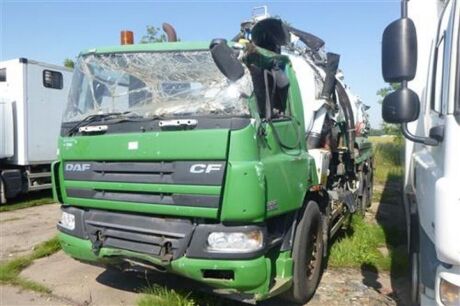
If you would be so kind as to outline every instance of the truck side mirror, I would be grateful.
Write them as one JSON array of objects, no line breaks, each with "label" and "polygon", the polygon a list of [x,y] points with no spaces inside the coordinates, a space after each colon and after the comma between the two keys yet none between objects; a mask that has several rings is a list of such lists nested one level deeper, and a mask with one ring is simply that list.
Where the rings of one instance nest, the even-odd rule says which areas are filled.
[{"label": "truck side mirror", "polygon": [[417,36],[415,26],[412,20],[408,18],[401,18],[388,25],[384,31],[382,41],[382,71],[383,77],[386,82],[395,82],[410,81],[414,79],[416,73],[417,63]]},{"label": "truck side mirror", "polygon": [[212,57],[216,65],[221,72],[231,81],[236,81],[241,78],[244,74],[244,68],[240,61],[237,58],[237,56],[233,49],[228,46],[226,39],[214,39],[210,45],[210,49]]},{"label": "truck side mirror", "polygon": [[409,88],[401,88],[386,96],[382,104],[382,116],[385,121],[389,123],[404,123],[414,121],[418,118],[420,110],[420,104],[418,95]]},{"label": "truck side mirror", "polygon": [[384,31],[382,39],[382,72],[385,82],[400,83],[402,87],[385,97],[382,104],[382,116],[385,121],[391,123],[401,123],[401,129],[405,138],[411,141],[427,145],[434,146],[439,144],[440,140],[438,133],[433,133],[433,138],[414,135],[409,131],[407,123],[417,120],[420,110],[420,103],[418,95],[408,87],[408,82],[415,78],[417,67],[417,36],[415,26],[412,20],[408,17],[408,0],[401,0],[401,18],[391,23]]},{"label": "truck side mirror", "polygon": [[411,19],[405,17],[392,22],[384,31],[382,41],[382,71],[383,77],[386,82],[402,82],[401,88],[385,97],[382,106],[382,116],[385,121],[391,123],[405,123],[413,121],[417,119],[420,111],[420,102],[417,94],[407,87],[407,82],[413,80],[416,74],[417,62],[417,38],[415,26]]}]

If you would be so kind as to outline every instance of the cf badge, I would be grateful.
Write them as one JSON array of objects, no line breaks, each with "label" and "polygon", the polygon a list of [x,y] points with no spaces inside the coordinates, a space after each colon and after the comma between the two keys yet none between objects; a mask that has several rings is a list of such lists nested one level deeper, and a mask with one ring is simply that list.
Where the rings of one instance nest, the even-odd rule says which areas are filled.
[{"label": "cf badge", "polygon": [[190,167],[190,173],[200,174],[201,173],[210,173],[213,171],[220,171],[222,168],[222,164],[195,164]]}]

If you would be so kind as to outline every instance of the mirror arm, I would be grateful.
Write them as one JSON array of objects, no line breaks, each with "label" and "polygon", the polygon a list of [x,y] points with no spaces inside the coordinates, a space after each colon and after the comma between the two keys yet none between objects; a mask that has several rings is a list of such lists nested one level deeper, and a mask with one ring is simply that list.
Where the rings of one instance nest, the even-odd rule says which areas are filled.
[{"label": "mirror arm", "polygon": [[401,131],[405,138],[413,142],[418,143],[422,143],[426,145],[432,146],[436,146],[440,143],[438,141],[432,138],[426,137],[421,137],[411,134],[409,130],[408,129],[407,123],[403,123],[402,125],[401,123]]},{"label": "mirror arm", "polygon": [[407,18],[408,16],[408,1],[410,0],[402,0],[401,3],[401,17],[403,18]]}]

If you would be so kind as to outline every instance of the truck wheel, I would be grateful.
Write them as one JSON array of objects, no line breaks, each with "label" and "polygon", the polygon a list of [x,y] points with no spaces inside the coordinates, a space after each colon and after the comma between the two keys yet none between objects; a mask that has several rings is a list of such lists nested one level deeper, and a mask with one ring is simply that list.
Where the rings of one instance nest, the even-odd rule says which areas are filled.
[{"label": "truck wheel", "polygon": [[360,215],[364,216],[367,209],[369,193],[368,192],[368,186],[367,175],[363,172],[365,171],[360,171],[358,175],[360,185],[361,195],[358,195],[357,200],[357,205],[358,211]]},{"label": "truck wheel", "polygon": [[296,228],[292,254],[293,260],[293,283],[291,289],[283,296],[288,300],[295,303],[303,304],[310,300],[314,294],[319,282],[323,266],[322,265],[324,243],[323,238],[322,223],[322,216],[317,203],[313,201],[309,201],[303,213],[303,215]]},{"label": "truck wheel", "polygon": [[0,176],[0,205],[6,204],[7,200],[6,201],[5,188],[4,183],[2,178]]},{"label": "truck wheel", "polygon": [[411,222],[410,226],[409,257],[410,279],[410,293],[411,305],[420,305],[420,292],[419,288],[420,280],[420,264],[419,241],[419,223],[417,215],[411,215],[410,222]]},{"label": "truck wheel", "polygon": [[373,170],[373,164],[372,160],[369,160],[369,166],[367,176],[367,202],[366,204],[368,209],[372,204],[373,192],[374,175]]},{"label": "truck wheel", "polygon": [[410,291],[411,305],[420,305],[419,284],[419,275],[420,271],[419,262],[419,254],[416,252],[411,251],[410,258],[410,278],[411,276],[410,283]]}]

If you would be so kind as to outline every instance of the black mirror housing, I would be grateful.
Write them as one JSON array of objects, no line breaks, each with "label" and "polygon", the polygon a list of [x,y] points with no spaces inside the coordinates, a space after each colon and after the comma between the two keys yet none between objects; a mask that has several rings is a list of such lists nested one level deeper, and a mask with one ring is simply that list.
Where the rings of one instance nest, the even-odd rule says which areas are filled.
[{"label": "black mirror housing", "polygon": [[410,81],[414,79],[416,73],[417,63],[417,37],[415,25],[411,19],[407,18],[401,18],[391,23],[384,31],[382,39],[382,73],[385,81],[391,83],[406,81]]},{"label": "black mirror housing", "polygon": [[244,68],[241,62],[237,58],[237,56],[233,49],[227,45],[227,41],[224,39],[216,39],[211,42],[210,47],[211,54],[214,61],[219,70],[231,81],[236,81],[241,78],[244,74]]},{"label": "black mirror housing", "polygon": [[408,88],[401,88],[386,96],[382,104],[382,116],[384,120],[388,123],[405,123],[414,121],[418,118],[420,110],[420,103],[418,95],[415,92]]}]

